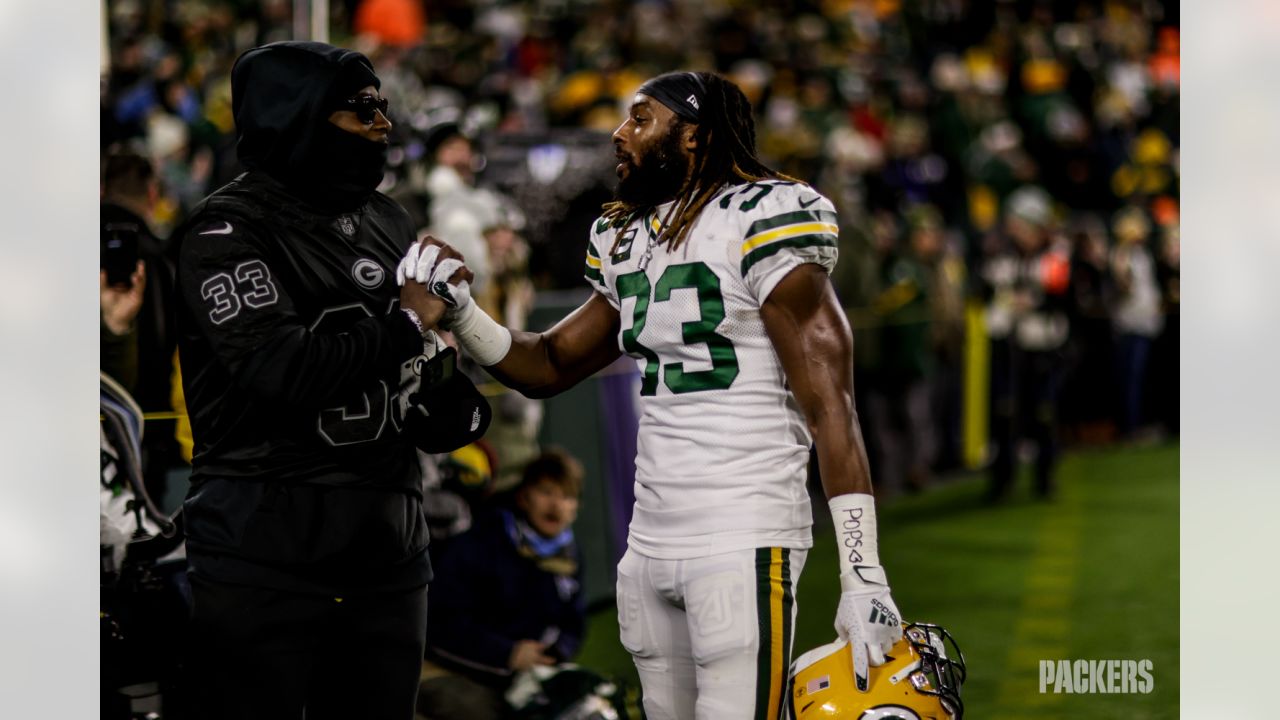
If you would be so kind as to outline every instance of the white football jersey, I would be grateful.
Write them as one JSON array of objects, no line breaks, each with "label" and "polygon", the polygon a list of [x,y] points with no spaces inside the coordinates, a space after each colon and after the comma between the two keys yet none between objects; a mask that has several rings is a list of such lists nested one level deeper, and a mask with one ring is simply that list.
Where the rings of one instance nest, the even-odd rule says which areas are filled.
[{"label": "white football jersey", "polygon": [[585,278],[620,312],[619,348],[637,361],[641,375],[639,435],[637,441],[635,501],[628,542],[638,553],[660,559],[684,559],[754,547],[809,548],[812,517],[805,483],[811,438],[760,315],[760,307],[783,277],[800,264],[817,263],[830,273],[836,263],[837,218],[831,202],[807,185],[771,180],[727,187],[705,206],[682,244],[674,251],[650,245],[670,204],[658,207],[618,229],[602,218],[594,225],[586,258]]}]

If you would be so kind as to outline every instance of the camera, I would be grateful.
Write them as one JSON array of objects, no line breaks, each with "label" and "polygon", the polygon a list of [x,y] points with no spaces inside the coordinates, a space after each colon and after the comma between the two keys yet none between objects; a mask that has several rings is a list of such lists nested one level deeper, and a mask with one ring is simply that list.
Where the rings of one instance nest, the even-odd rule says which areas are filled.
[{"label": "camera", "polygon": [[132,277],[139,259],[139,242],[140,228],[135,223],[107,223],[102,226],[101,233],[100,267],[107,272],[107,283],[112,286],[132,287]]}]

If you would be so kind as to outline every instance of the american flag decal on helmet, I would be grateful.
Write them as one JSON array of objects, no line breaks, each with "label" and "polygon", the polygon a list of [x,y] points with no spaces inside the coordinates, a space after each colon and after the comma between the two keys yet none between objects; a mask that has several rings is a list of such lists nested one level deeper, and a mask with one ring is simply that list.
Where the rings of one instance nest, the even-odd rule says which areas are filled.
[{"label": "american flag decal on helmet", "polygon": [[824,690],[830,687],[830,675],[824,675],[824,676],[810,680],[805,687],[806,694],[810,694]]}]

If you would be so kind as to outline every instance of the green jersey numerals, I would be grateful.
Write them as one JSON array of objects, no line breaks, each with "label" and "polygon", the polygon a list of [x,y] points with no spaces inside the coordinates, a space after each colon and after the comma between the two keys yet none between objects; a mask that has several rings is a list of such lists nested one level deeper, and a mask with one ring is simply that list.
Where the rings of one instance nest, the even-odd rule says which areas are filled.
[{"label": "green jersey numerals", "polygon": [[744,185],[737,189],[729,192],[720,200],[719,205],[720,209],[728,209],[735,198],[743,200],[737,210],[744,212],[749,212],[755,209],[759,202],[776,187],[796,184],[785,181],[761,181]]},{"label": "green jersey numerals", "polygon": [[636,298],[632,327],[622,332],[622,342],[625,352],[643,355],[646,361],[642,377],[641,395],[655,395],[657,385],[658,367],[659,361],[656,353],[639,342],[638,337],[644,328],[650,299],[650,283],[644,271],[638,271],[619,276],[617,280],[617,289],[620,301],[631,296]]},{"label": "green jersey numerals", "polygon": [[[663,273],[654,288],[652,302],[668,302],[674,290],[688,288],[696,289],[700,314],[699,320],[682,323],[682,339],[685,345],[703,344],[707,346],[713,367],[708,370],[685,372],[683,362],[672,362],[661,366],[664,383],[675,394],[729,388],[738,375],[740,370],[735,349],[730,340],[715,331],[726,315],[718,276],[703,262],[669,266]],[[646,361],[642,376],[641,395],[650,396],[656,394],[660,361],[656,352],[640,343],[639,336],[644,329],[650,302],[650,282],[645,272],[633,272],[618,277],[617,286],[620,299],[636,297],[632,327],[622,333],[623,348],[629,353],[642,355]]]}]

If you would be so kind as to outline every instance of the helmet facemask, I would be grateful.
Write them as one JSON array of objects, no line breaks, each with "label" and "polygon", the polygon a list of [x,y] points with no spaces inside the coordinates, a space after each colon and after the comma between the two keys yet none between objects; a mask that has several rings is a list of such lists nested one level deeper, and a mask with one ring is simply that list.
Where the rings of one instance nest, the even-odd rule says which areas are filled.
[{"label": "helmet facemask", "polygon": [[960,688],[966,678],[967,671],[963,655],[957,643],[947,630],[937,625],[922,623],[912,623],[904,626],[904,636],[920,659],[919,664],[907,672],[907,677],[918,692],[938,697],[943,704],[958,720],[963,714],[963,703],[960,696]]}]

